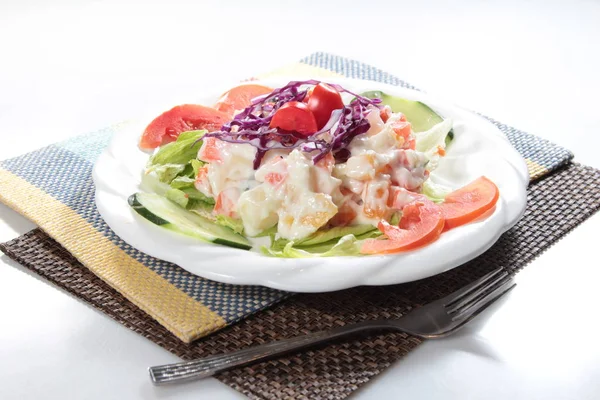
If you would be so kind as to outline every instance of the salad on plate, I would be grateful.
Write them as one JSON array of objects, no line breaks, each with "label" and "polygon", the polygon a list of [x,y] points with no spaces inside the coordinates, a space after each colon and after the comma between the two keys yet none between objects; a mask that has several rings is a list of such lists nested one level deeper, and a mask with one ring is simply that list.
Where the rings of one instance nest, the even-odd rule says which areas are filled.
[{"label": "salad on plate", "polygon": [[140,215],[154,224],[207,242],[260,252],[274,257],[317,257],[386,254],[410,251],[433,243],[446,231],[487,217],[492,214],[500,193],[494,183],[483,175],[464,187],[453,190],[432,182],[429,177],[452,146],[453,120],[441,116],[423,103],[392,96],[379,91],[352,93],[340,85],[314,80],[288,82],[284,87],[272,88],[250,82],[235,87],[223,94],[213,106],[186,104],[175,107],[154,119],[146,128],[139,141],[139,147],[150,154],[142,179],[142,190],[129,196],[129,204]]}]

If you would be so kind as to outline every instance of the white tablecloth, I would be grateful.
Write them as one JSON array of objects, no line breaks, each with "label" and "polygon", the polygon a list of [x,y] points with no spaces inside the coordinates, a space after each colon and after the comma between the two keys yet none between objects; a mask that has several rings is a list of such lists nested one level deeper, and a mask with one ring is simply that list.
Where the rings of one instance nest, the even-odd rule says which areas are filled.
[{"label": "white tablecloth", "polygon": [[[180,102],[192,101],[204,84],[219,82],[226,84],[299,59],[315,51],[327,51],[371,63],[437,95],[563,145],[575,152],[577,161],[600,168],[598,155],[600,118],[597,95],[600,91],[600,3],[591,1],[412,1],[263,1],[197,2],[109,1],[0,1],[0,159],[18,155],[82,132],[91,131],[149,110],[160,111]],[[413,399],[600,399],[600,342],[596,337],[600,327],[597,317],[598,265],[596,252],[600,215],[595,215],[517,275],[518,287],[503,301],[457,335],[441,341],[428,341],[356,393],[354,399],[408,398]],[[207,398],[238,399],[244,397],[214,379],[171,387],[152,387],[146,373],[147,366],[174,361],[178,358],[37,278],[4,256],[0,258],[0,399],[100,399]],[[6,241],[33,228],[33,224],[0,204],[0,240]]]}]

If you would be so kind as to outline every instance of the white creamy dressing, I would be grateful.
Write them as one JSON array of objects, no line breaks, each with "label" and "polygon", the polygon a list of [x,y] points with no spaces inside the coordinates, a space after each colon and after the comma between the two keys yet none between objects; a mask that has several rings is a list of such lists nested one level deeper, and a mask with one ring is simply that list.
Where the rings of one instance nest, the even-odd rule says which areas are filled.
[{"label": "white creamy dressing", "polygon": [[228,188],[233,187],[244,191],[247,182],[253,179],[254,172],[253,169],[253,164],[256,151],[255,147],[244,144],[229,143],[221,142],[219,148],[221,157],[221,161],[208,164],[208,179],[213,194],[217,194]]},{"label": "white creamy dressing", "polygon": [[[322,226],[337,213],[337,207],[333,199],[342,197],[339,191],[341,181],[331,176],[331,172],[327,167],[320,164],[315,165],[310,157],[298,150],[294,150],[287,156],[278,155],[267,157],[255,174],[258,185],[242,194],[238,202],[238,209],[248,235],[255,235],[276,224],[280,236],[290,239],[300,239],[313,233]],[[260,202],[255,199],[265,199]],[[268,217],[264,218],[267,213]]]},{"label": "white creamy dressing", "polygon": [[[424,153],[406,148],[406,139],[398,136],[394,130],[394,125],[401,118],[401,114],[394,114],[384,123],[374,106],[368,117],[371,127],[367,133],[357,136],[349,145],[350,156],[347,162],[335,164],[330,155],[315,165],[312,160],[312,156],[297,149],[292,151],[274,150],[268,151],[257,171],[252,168],[257,148],[247,144],[234,144],[220,141],[216,146],[220,155],[220,160],[207,163],[196,181],[196,188],[206,195],[214,197],[221,208],[214,211],[241,218],[247,236],[254,236],[276,225],[280,237],[295,240],[309,236],[336,216],[334,223],[344,225],[369,224],[376,225],[383,218],[388,218],[393,212],[394,196],[408,196],[404,192],[418,190],[429,174],[425,169],[428,159]],[[203,159],[204,143],[199,152],[199,159]]]}]

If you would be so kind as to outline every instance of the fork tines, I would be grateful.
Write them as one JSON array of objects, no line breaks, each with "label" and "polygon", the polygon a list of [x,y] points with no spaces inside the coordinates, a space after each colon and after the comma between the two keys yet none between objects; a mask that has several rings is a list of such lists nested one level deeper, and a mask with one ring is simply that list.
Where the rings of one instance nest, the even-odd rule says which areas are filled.
[{"label": "fork tines", "polygon": [[507,272],[502,268],[498,268],[449,296],[443,299],[446,310],[454,319],[464,318],[465,314],[474,313],[478,313],[492,304],[495,300],[501,296],[515,285]]}]

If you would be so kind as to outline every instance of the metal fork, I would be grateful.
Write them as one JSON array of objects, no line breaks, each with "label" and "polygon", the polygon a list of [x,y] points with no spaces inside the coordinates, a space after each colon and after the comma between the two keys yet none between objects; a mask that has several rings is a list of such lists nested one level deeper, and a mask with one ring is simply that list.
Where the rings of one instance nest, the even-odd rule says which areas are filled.
[{"label": "metal fork", "polygon": [[149,367],[150,378],[155,385],[159,385],[205,378],[222,371],[268,359],[345,336],[367,331],[393,330],[405,332],[423,338],[442,338],[455,332],[510,290],[516,285],[507,273],[500,268],[491,272],[474,282],[456,291],[445,297],[413,310],[408,314],[399,319],[367,321],[335,328],[306,335],[256,346],[241,350],[192,361]]}]

